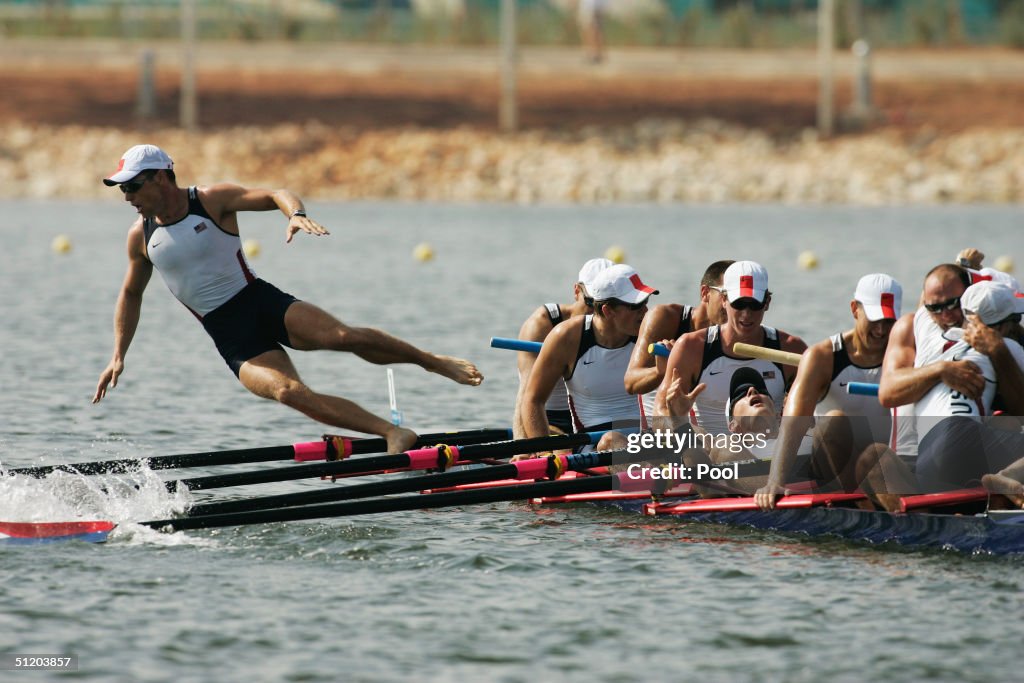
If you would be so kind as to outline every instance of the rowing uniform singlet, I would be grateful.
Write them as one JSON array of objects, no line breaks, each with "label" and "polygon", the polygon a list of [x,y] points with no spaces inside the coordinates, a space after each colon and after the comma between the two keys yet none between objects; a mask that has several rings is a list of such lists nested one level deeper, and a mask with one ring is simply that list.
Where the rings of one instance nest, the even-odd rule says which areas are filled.
[{"label": "rowing uniform singlet", "polygon": [[[553,411],[568,412],[568,394],[563,380],[557,381],[553,390],[545,405],[545,411]],[[555,303],[546,303],[544,306],[553,327],[564,320],[559,305]]]},{"label": "rowing uniform singlet", "polygon": [[[938,357],[937,361],[970,361],[979,367],[985,379],[985,387],[981,397],[971,400],[942,383],[937,384],[914,405],[917,422],[917,430],[919,442],[923,441],[930,430],[944,418],[952,416],[965,416],[976,420],[991,414],[991,406],[997,390],[997,381],[991,360],[962,341],[956,343]],[[1015,341],[1008,339],[1003,340],[1020,368],[1024,369],[1024,349]]]},{"label": "rowing uniform singlet", "polygon": [[177,222],[161,226],[152,218],[145,218],[143,224],[147,257],[160,273],[173,295],[200,319],[232,298],[256,278],[243,253],[240,238],[223,230],[212,218],[201,203],[194,186],[188,188],[188,214]]},{"label": "rowing uniform singlet", "polygon": [[[705,383],[707,388],[695,399],[693,413],[698,425],[707,432],[713,434],[728,434],[728,420],[724,412],[729,395],[730,381],[735,370],[741,367],[752,367],[760,372],[769,394],[775,403],[777,410],[781,411],[785,394],[785,379],[782,366],[762,359],[738,359],[726,355],[722,346],[719,325],[707,328],[707,340],[703,352],[702,367],[695,385]],[[765,348],[780,349],[780,344],[777,331],[774,327],[762,326]]]},{"label": "rowing uniform singlet", "polygon": [[593,315],[586,315],[576,360],[571,377],[565,381],[574,429],[578,432],[592,430],[596,427],[622,422],[638,423],[640,417],[637,398],[625,392],[624,377],[636,341],[634,337],[621,347],[610,349],[598,345],[593,328]]},{"label": "rowing uniform singlet", "polygon": [[[922,305],[914,314],[913,325],[916,352],[914,367],[919,368],[936,361],[954,342],[944,339],[942,329]],[[917,457],[919,439],[915,423],[915,404],[908,404],[892,409],[892,425],[890,445],[896,453],[902,456]]]},{"label": "rowing uniform singlet", "polygon": [[866,418],[871,431],[872,441],[887,444],[891,435],[892,421],[890,411],[879,404],[878,397],[849,394],[845,386],[851,382],[861,382],[875,384],[879,382],[881,366],[865,367],[858,366],[853,363],[845,346],[842,333],[838,333],[830,337],[833,353],[833,363],[832,378],[827,393],[816,405],[814,411],[814,417],[825,416],[830,410],[840,410],[848,416],[862,416]]}]

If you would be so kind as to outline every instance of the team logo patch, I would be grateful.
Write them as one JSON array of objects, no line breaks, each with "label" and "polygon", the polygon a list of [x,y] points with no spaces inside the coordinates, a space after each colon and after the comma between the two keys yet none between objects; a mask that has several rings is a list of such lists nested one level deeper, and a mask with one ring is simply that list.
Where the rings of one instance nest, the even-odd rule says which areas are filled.
[{"label": "team logo patch", "polygon": [[194,227],[194,232],[198,234],[199,233],[203,231],[207,228],[207,224],[204,222],[200,222],[199,224]]}]

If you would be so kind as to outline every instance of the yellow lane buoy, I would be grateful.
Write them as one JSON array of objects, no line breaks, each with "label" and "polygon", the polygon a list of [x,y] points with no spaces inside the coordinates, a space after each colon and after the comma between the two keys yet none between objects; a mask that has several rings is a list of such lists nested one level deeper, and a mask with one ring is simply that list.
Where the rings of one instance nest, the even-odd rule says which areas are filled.
[{"label": "yellow lane buoy", "polygon": [[608,247],[605,253],[605,257],[616,264],[623,264],[626,260],[626,254],[623,248],[617,245],[613,245]]},{"label": "yellow lane buoy", "polygon": [[413,256],[417,261],[426,262],[433,260],[435,255],[433,247],[428,243],[424,243],[417,244],[413,251]]},{"label": "yellow lane buoy", "polygon": [[255,258],[260,255],[262,248],[260,243],[254,239],[248,239],[243,242],[243,251],[248,258]]},{"label": "yellow lane buoy", "polygon": [[993,266],[997,270],[1007,273],[1012,273],[1014,269],[1014,263],[1012,258],[1007,255],[1002,255],[995,259]]},{"label": "yellow lane buoy", "polygon": [[72,249],[72,244],[69,238],[65,235],[62,234],[55,236],[51,243],[51,247],[54,252],[60,254],[68,254]]},{"label": "yellow lane buoy", "polygon": [[812,270],[817,268],[819,264],[818,258],[814,252],[809,250],[804,250],[798,256],[797,263],[800,268],[804,270]]}]

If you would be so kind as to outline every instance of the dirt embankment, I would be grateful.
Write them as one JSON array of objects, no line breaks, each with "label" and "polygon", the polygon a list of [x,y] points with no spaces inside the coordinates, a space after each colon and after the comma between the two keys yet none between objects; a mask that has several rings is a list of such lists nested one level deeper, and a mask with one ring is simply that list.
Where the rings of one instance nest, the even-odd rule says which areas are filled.
[{"label": "dirt embankment", "polygon": [[[163,145],[176,157],[183,183],[230,179],[260,185],[287,185],[314,197],[530,201],[761,201],[866,203],[967,201],[1024,202],[1024,78],[1011,77],[1020,57],[1011,53],[934,62],[918,54],[900,64],[890,56],[873,85],[877,117],[866,127],[848,128],[830,141],[813,134],[818,93],[812,70],[798,68],[800,56],[783,55],[777,67],[744,70],[740,58],[676,62],[612,54],[606,66],[589,68],[575,52],[525,62],[518,82],[521,132],[508,136],[497,131],[499,84],[493,69],[466,59],[431,62],[401,53],[377,60],[372,69],[355,57],[286,70],[275,64],[218,62],[198,74],[200,131],[189,135],[176,129],[179,77],[173,64],[157,69],[157,118],[141,123],[133,115],[139,77],[133,68],[94,60],[83,65],[67,59],[4,60],[0,65],[0,123],[0,192],[8,196],[96,196],[104,191],[97,181],[125,147],[144,139]],[[850,78],[840,75],[836,109],[842,115],[851,100]]]}]

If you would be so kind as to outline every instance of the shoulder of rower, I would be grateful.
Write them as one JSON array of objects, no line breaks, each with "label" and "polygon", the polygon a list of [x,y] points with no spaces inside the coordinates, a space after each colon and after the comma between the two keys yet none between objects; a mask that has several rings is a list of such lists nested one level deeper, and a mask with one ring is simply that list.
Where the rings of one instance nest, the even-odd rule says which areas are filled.
[{"label": "shoulder of rower", "polygon": [[808,379],[814,381],[821,389],[827,385],[832,373],[834,362],[834,354],[831,339],[826,339],[811,346],[803,353],[801,361],[798,367],[798,376],[801,380]]},{"label": "shoulder of rower", "polygon": [[778,330],[781,350],[796,353],[802,353],[809,348],[804,340],[798,336],[787,333],[781,330]]},{"label": "shoulder of rower", "polygon": [[129,253],[132,257],[139,256],[145,257],[145,234],[143,218],[140,216],[131,226],[128,231],[127,238]]},{"label": "shoulder of rower", "polygon": [[540,306],[524,321],[520,329],[518,338],[522,340],[535,341],[544,341],[554,327],[545,306]]}]

